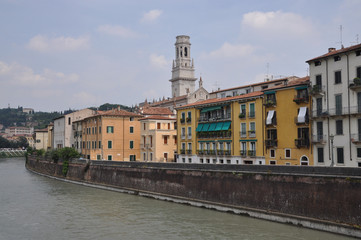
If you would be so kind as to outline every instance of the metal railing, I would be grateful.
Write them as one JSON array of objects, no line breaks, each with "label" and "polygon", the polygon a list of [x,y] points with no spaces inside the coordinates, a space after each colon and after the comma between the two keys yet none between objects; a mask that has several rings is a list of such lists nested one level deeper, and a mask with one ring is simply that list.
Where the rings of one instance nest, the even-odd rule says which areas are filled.
[{"label": "metal railing", "polygon": [[312,135],[312,142],[315,143],[319,143],[323,144],[326,143],[327,140],[326,135]]},{"label": "metal railing", "polygon": [[267,148],[273,147],[277,147],[278,145],[278,140],[276,139],[267,139],[266,141],[265,139],[265,144]]},{"label": "metal railing", "polygon": [[308,138],[297,138],[299,139],[295,139],[295,144],[297,148],[301,148],[304,147],[308,148],[310,146],[310,142]]},{"label": "metal railing", "polygon": [[309,102],[309,98],[308,94],[307,96],[301,96],[295,95],[293,101],[297,103],[305,103]]},{"label": "metal railing", "polygon": [[231,138],[232,136],[232,132],[230,131],[224,131],[222,132],[201,132],[197,133],[198,138],[201,139],[220,138],[222,139],[225,138]]},{"label": "metal railing", "polygon": [[249,138],[252,138],[256,137],[256,133],[255,130],[249,130],[248,133]]},{"label": "metal railing", "polygon": [[361,133],[356,134],[358,133],[354,134],[351,134],[351,142],[354,143],[361,143]]},{"label": "metal railing", "polygon": [[245,132],[241,131],[240,134],[241,139],[242,138],[246,138],[247,136],[247,132]]},{"label": "metal railing", "polygon": [[324,93],[325,91],[325,85],[313,85],[311,89],[310,90],[310,94],[313,95],[319,95]]},{"label": "metal railing", "polygon": [[296,124],[309,124],[309,118],[306,114],[305,119],[305,121],[299,121],[298,117],[294,117],[296,118],[294,120]]},{"label": "metal railing", "polygon": [[204,116],[200,116],[200,119],[199,117],[198,122],[212,122],[223,121],[230,120],[231,118],[231,113],[228,113],[223,115],[217,116],[208,117]]}]

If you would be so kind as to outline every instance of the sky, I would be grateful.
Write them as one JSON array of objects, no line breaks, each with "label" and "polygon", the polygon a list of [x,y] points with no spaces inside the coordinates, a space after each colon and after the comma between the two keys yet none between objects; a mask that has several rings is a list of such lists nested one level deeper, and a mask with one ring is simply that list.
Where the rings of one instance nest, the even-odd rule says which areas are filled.
[{"label": "sky", "polygon": [[171,97],[171,70],[175,52],[174,44],[178,35],[189,35],[191,43],[191,56],[194,60],[195,77],[202,77],[204,87],[210,92],[219,88],[224,89],[262,81],[267,77],[274,79],[286,76],[308,76],[308,66],[305,61],[326,53],[329,47],[341,48],[341,43],[347,47],[361,42],[361,0],[249,0],[181,0],[64,0],[60,1],[38,0],[0,0],[0,108],[20,106],[48,112],[71,109],[75,110],[109,103],[133,106],[143,101]]}]

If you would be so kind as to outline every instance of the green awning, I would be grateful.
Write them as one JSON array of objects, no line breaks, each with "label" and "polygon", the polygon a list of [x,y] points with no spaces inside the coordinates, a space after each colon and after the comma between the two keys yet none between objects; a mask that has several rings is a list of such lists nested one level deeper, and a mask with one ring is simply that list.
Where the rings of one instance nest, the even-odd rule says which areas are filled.
[{"label": "green awning", "polygon": [[232,140],[218,140],[218,142],[232,142]]},{"label": "green awning", "polygon": [[203,126],[202,130],[200,131],[204,132],[208,131],[208,129],[210,125],[209,123],[205,123]]},{"label": "green awning", "polygon": [[200,123],[202,124],[198,124],[196,131],[197,132],[201,132],[204,125],[205,124]]},{"label": "green awning", "polygon": [[218,122],[214,131],[218,131],[222,130],[223,124],[223,122]]},{"label": "green awning", "polygon": [[217,123],[211,123],[208,129],[208,131],[215,131]]},{"label": "green awning", "polygon": [[231,123],[232,122],[224,122],[221,130],[229,130]]},{"label": "green awning", "polygon": [[238,140],[241,142],[257,142],[257,139],[240,139],[242,140]]},{"label": "green awning", "polygon": [[301,90],[306,89],[309,87],[307,86],[302,86],[294,88],[297,90]]},{"label": "green awning", "polygon": [[275,94],[277,92],[273,91],[269,91],[264,93],[267,95],[268,94]]},{"label": "green awning", "polygon": [[220,106],[213,106],[211,107],[203,108],[201,111],[201,113],[203,113],[216,110],[222,109],[222,107]]}]

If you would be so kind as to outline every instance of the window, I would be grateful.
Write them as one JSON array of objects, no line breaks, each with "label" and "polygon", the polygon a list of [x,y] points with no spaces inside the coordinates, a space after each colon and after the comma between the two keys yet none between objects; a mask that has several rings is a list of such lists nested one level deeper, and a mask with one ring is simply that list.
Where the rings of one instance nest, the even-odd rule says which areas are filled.
[{"label": "window", "polygon": [[154,160],[153,159],[153,153],[150,153],[150,161]]},{"label": "window", "polygon": [[71,117],[68,117],[68,125],[71,125]]},{"label": "window", "polygon": [[266,86],[262,86],[262,89],[267,89],[268,88],[267,84]]},{"label": "window", "polygon": [[270,165],[276,165],[276,161],[272,160],[271,162],[270,160]]},{"label": "window", "polygon": [[275,158],[275,151],[276,150],[272,149],[270,151],[270,156],[271,158]]},{"label": "window", "polygon": [[185,136],[185,129],[183,126],[181,129],[181,136],[184,140]]},{"label": "window", "polygon": [[157,123],[157,129],[161,129],[161,123]]},{"label": "window", "polygon": [[240,116],[238,117],[242,118],[245,118],[246,116],[246,105],[245,104],[241,104],[240,109]]},{"label": "window", "polygon": [[95,130],[94,131],[94,127],[92,127],[92,134],[94,134]]},{"label": "window", "polygon": [[101,160],[101,155],[97,155],[97,160]]},{"label": "window", "polygon": [[342,135],[343,133],[343,121],[341,120],[336,120],[336,135]]},{"label": "window", "polygon": [[285,158],[291,158],[291,149],[285,149]]},{"label": "window", "polygon": [[134,141],[130,141],[130,149],[133,149],[134,147]]},{"label": "window", "polygon": [[315,66],[320,66],[321,65],[321,61],[316,61],[314,62]]},{"label": "window", "polygon": [[134,127],[132,125],[130,128],[130,133],[134,133]]},{"label": "window", "polygon": [[187,118],[187,122],[191,121],[191,112],[186,113],[188,114]]},{"label": "window", "polygon": [[233,91],[232,94],[233,96],[237,96],[237,91]]},{"label": "window", "polygon": [[112,155],[108,155],[108,160],[112,161],[110,160],[112,160]]},{"label": "window", "polygon": [[356,56],[360,56],[361,54],[361,50],[358,50],[355,52]]},{"label": "window", "polygon": [[146,130],[146,123],[143,123],[143,130]]},{"label": "window", "polygon": [[108,149],[112,149],[112,141],[108,141]]},{"label": "window", "polygon": [[114,127],[112,126],[107,126],[107,133],[114,133]]},{"label": "window", "polygon": [[221,96],[221,98],[225,98],[226,97],[225,93],[222,93]]},{"label": "window", "polygon": [[357,158],[361,158],[361,148],[357,148]]},{"label": "window", "polygon": [[344,162],[344,153],[343,148],[337,148],[337,163],[339,164],[343,164]]},{"label": "window", "polygon": [[98,143],[99,148],[102,148],[101,141],[99,141],[99,145]]},{"label": "window", "polygon": [[250,125],[249,128],[250,126],[249,137],[255,137],[256,129],[256,127],[255,122],[250,122]]},{"label": "window", "polygon": [[250,103],[249,106],[249,116],[250,118],[254,118],[255,116],[255,103]]},{"label": "window", "polygon": [[181,123],[185,121],[185,112],[182,112],[181,115]]},{"label": "window", "polygon": [[246,129],[246,123],[241,123],[241,137],[244,138],[247,136]]},{"label": "window", "polygon": [[342,95],[337,95],[336,94],[335,99],[336,115],[341,115],[342,113]]},{"label": "window", "polygon": [[99,135],[101,132],[101,126],[99,126]]},{"label": "window", "polygon": [[356,72],[356,77],[360,78],[361,80],[361,67],[357,67]]},{"label": "window", "polygon": [[97,141],[94,141],[94,147],[96,150],[97,146]]},{"label": "window", "polygon": [[168,144],[168,136],[164,136],[164,144]]},{"label": "window", "polygon": [[136,155],[129,155],[129,161],[136,161]]},{"label": "window", "polygon": [[318,163],[324,163],[324,149],[322,148],[317,148],[317,157]]},{"label": "window", "polygon": [[335,74],[335,84],[340,84],[342,82],[341,79],[341,71],[336,71]]},{"label": "window", "polygon": [[134,121],[134,117],[130,117],[129,121]]},{"label": "window", "polygon": [[188,138],[191,138],[192,136],[192,128],[190,127],[188,127]]},{"label": "window", "polygon": [[177,136],[174,136],[174,144],[177,144]]},{"label": "window", "polygon": [[341,57],[339,56],[335,56],[334,59],[335,63],[336,61],[340,61],[341,59]]},{"label": "window", "polygon": [[166,124],[168,125],[168,129],[170,129],[171,124],[170,123]]}]

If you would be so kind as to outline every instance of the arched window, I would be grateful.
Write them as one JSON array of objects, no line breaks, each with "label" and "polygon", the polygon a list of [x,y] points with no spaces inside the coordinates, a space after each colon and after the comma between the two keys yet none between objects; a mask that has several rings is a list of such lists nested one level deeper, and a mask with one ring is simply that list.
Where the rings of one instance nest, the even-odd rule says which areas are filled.
[{"label": "arched window", "polygon": [[307,156],[302,156],[300,162],[301,165],[309,165],[309,160]]},{"label": "arched window", "polygon": [[184,49],[184,55],[186,58],[188,54],[187,51],[188,50],[186,46]]}]

